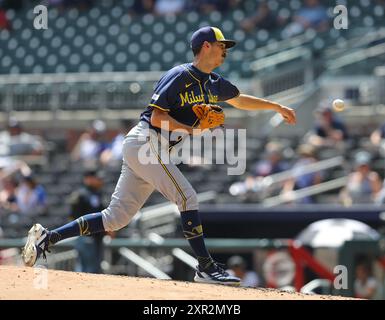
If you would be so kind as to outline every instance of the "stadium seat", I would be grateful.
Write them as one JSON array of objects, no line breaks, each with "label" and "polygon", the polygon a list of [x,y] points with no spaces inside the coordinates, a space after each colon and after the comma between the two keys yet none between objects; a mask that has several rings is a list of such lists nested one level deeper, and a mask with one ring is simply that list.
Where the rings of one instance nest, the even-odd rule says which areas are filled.
[{"label": "stadium seat", "polygon": [[171,63],[174,59],[174,53],[172,51],[168,50],[164,52],[163,51],[162,57],[162,61],[166,64],[171,64]]},{"label": "stadium seat", "polygon": [[[32,5],[28,3],[21,11],[7,10],[7,17],[12,23],[13,31],[1,30],[0,37],[7,45],[0,48],[0,56],[4,61],[0,60],[0,73],[17,72],[27,73],[33,71],[33,64],[37,64],[35,71],[43,68],[42,72],[54,72],[59,70],[85,70],[101,71],[105,69],[111,70],[109,63],[113,64],[113,70],[146,70],[143,61],[148,60],[147,54],[140,62],[140,52],[150,52],[151,69],[166,69],[177,61],[185,62],[192,59],[188,45],[188,40],[192,33],[198,26],[215,25],[221,28],[228,38],[233,38],[239,42],[236,49],[248,52],[250,59],[262,54],[260,47],[269,44],[269,48],[278,48],[277,41],[283,38],[280,30],[268,31],[261,29],[245,34],[239,27],[241,21],[255,13],[258,4],[252,0],[243,1],[236,10],[225,12],[213,11],[206,15],[191,11],[177,15],[155,16],[151,14],[139,15],[129,15],[127,10],[133,7],[134,0],[124,1],[104,1],[85,12],[76,8],[60,11],[52,6],[48,11],[49,19],[49,29],[43,31],[30,28],[30,24],[34,17]],[[383,25],[384,17],[384,8],[379,5],[371,5],[370,0],[354,0],[349,6],[349,16],[354,24],[369,28]],[[332,28],[327,34],[312,35],[308,38],[311,49],[318,51],[337,43],[342,49],[345,45],[343,39],[349,37],[355,30],[340,31]],[[297,0],[283,1],[269,0],[268,5],[272,11],[282,17],[289,18],[300,8],[301,1]],[[235,75],[245,70],[240,66],[231,63],[224,68]],[[329,0],[324,2],[330,13],[335,5],[335,1]],[[234,59],[229,55],[229,62],[240,60],[240,55]],[[42,64],[39,59],[49,59],[49,63]],[[97,59],[97,63],[93,65],[93,59]],[[161,61],[155,61],[159,55]],[[173,61],[169,60],[173,54]],[[162,54],[169,51],[173,53]],[[98,53],[104,56],[99,57]],[[129,60],[130,65],[126,65]]]},{"label": "stadium seat", "polygon": [[74,27],[72,26],[67,26],[64,30],[64,37],[68,39],[73,39],[76,33],[76,31]]},{"label": "stadium seat", "polygon": [[116,6],[111,9],[111,16],[114,21],[115,21],[120,18],[122,17],[120,16],[122,16],[124,12],[121,6]]},{"label": "stadium seat", "polygon": [[95,25],[91,25],[89,26],[88,26],[85,32],[86,36],[89,38],[93,38],[98,34],[97,29]]},{"label": "stadium seat", "polygon": [[98,24],[101,28],[106,29],[107,29],[111,22],[111,20],[109,16],[107,15],[102,15],[98,20]]},{"label": "stadium seat", "polygon": [[251,51],[255,49],[256,49],[257,43],[254,39],[246,39],[244,43],[244,47],[246,51]]},{"label": "stadium seat", "polygon": [[69,57],[69,63],[72,67],[75,66],[75,67],[79,65],[81,60],[81,58],[79,54],[77,53],[72,53]]},{"label": "stadium seat", "polygon": [[158,62],[154,61],[156,62],[151,62],[150,67],[150,71],[161,71],[162,69],[162,65]]},{"label": "stadium seat", "polygon": [[143,64],[146,64],[150,62],[150,58],[151,58],[150,54],[147,52],[142,52],[139,56],[138,61]]},{"label": "stadium seat", "polygon": [[300,9],[301,7],[301,1],[297,0],[291,0],[290,3],[290,8],[292,11],[296,11]]},{"label": "stadium seat", "polygon": [[375,22],[373,18],[374,17],[369,16],[365,16],[363,19],[364,26],[367,27],[373,27]]},{"label": "stadium seat", "polygon": [[67,67],[63,64],[58,64],[55,69],[55,73],[66,73],[67,71]]},{"label": "stadium seat", "polygon": [[129,30],[130,34],[131,34],[138,37],[141,33],[142,33],[143,29],[142,25],[138,23],[134,23],[130,26]]},{"label": "stadium seat", "polygon": [[370,0],[360,0],[359,3],[359,4],[361,7],[362,8],[368,8],[370,5]]},{"label": "stadium seat", "polygon": [[292,15],[291,11],[290,10],[286,8],[283,8],[279,10],[277,16],[283,19],[287,19],[288,20]]},{"label": "stadium seat", "polygon": [[105,49],[104,51],[107,56],[110,57],[115,55],[117,50],[117,46],[113,43],[111,43],[106,46],[105,45]]},{"label": "stadium seat", "polygon": [[178,39],[186,39],[186,34],[188,31],[188,26],[186,22],[184,21],[180,21],[176,23],[175,30],[176,31],[175,34]]},{"label": "stadium seat", "polygon": [[163,36],[163,40],[166,45],[169,45],[174,44],[175,40],[175,36],[173,32],[167,31],[169,32],[166,32]]},{"label": "stadium seat", "polygon": [[199,16],[195,11],[192,11],[188,13],[186,17],[186,20],[191,24],[197,23],[200,17]]},{"label": "stadium seat", "polygon": [[114,68],[114,64],[110,63],[111,62],[107,62],[103,64],[102,69],[103,72],[111,72],[115,71]]},{"label": "stadium seat", "polygon": [[95,6],[96,7],[91,8],[88,15],[89,15],[90,18],[95,21],[98,20],[101,14],[100,9],[99,7]]},{"label": "stadium seat", "polygon": [[12,23],[12,30],[14,31],[18,31],[22,29],[23,25],[23,21],[19,18],[13,18],[15,19],[10,19],[10,20]]},{"label": "stadium seat", "polygon": [[140,42],[142,46],[142,47],[146,48],[147,47],[153,42],[153,38],[151,34],[152,33],[146,32],[144,33],[140,36]]},{"label": "stadium seat", "polygon": [[91,44],[86,44],[81,50],[83,55],[86,57],[88,57],[92,55],[94,53],[95,49]]},{"label": "stadium seat", "polygon": [[188,47],[185,41],[179,41],[175,43],[175,52],[178,54],[182,54],[187,51],[188,51],[189,48]]},{"label": "stadium seat", "polygon": [[89,69],[91,69],[89,64],[85,62],[81,63],[80,63],[78,67],[78,72],[88,72],[92,71]]},{"label": "stadium seat", "polygon": [[137,71],[138,69],[138,67],[136,63],[130,62],[126,64],[125,72],[126,71]]},{"label": "stadium seat", "polygon": [[157,41],[153,43],[152,43],[151,47],[151,51],[154,56],[156,56],[160,54],[164,50],[164,46],[162,42]]},{"label": "stadium seat", "polygon": [[79,17],[76,21],[76,25],[80,30],[84,30],[90,23],[88,16],[83,16]]},{"label": "stadium seat", "polygon": [[245,13],[241,10],[237,9],[232,12],[232,17],[234,21],[238,23],[242,21],[245,17]]},{"label": "stadium seat", "polygon": [[140,45],[138,43],[132,42],[131,42],[128,47],[128,52],[130,55],[131,56],[135,56],[139,54],[140,50]]},{"label": "stadium seat", "polygon": [[66,19],[62,16],[60,16],[55,22],[54,24],[57,29],[59,30],[63,30],[67,24]]},{"label": "stadium seat", "polygon": [[121,32],[120,28],[117,24],[113,24],[109,26],[108,31],[108,35],[111,37],[116,38]]},{"label": "stadium seat", "polygon": [[120,19],[120,23],[122,26],[123,27],[128,27],[130,26],[132,22],[132,17],[127,14],[123,15],[122,16]]},{"label": "stadium seat", "polygon": [[76,21],[79,17],[79,10],[77,8],[73,7],[74,8],[69,9],[66,13],[68,19],[72,21]]},{"label": "stadium seat", "polygon": [[58,56],[55,54],[49,54],[47,57],[46,61],[48,69],[49,67],[50,69],[50,71],[53,72],[54,65],[55,66],[58,62]]},{"label": "stadium seat", "polygon": [[126,33],[122,33],[117,37],[118,41],[118,45],[122,48],[124,47],[126,49],[129,42],[130,38]]}]

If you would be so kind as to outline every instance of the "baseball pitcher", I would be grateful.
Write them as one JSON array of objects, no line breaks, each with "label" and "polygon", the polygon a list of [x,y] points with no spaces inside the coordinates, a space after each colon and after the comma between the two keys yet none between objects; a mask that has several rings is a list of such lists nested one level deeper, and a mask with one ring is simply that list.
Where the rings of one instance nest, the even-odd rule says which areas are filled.
[{"label": "baseball pitcher", "polygon": [[[194,280],[198,282],[232,285],[239,285],[240,279],[229,274],[211,257],[205,246],[203,230],[199,213],[199,207],[195,190],[176,166],[162,156],[161,148],[170,149],[181,141],[186,133],[193,134],[199,129],[209,129],[224,125],[225,116],[221,108],[215,104],[221,101],[225,101],[237,109],[252,110],[270,109],[280,113],[288,124],[295,124],[296,119],[294,110],[274,102],[267,101],[250,95],[241,94],[236,86],[213,71],[223,63],[227,54],[227,50],[235,45],[235,41],[225,39],[221,31],[214,27],[203,27],[193,33],[190,43],[194,56],[193,62],[177,66],[165,73],[158,83],[146,109],[141,115],[139,123],[128,133],[123,142],[123,158],[122,171],[108,207],[100,212],[87,214],[74,221],[53,230],[48,230],[39,224],[35,224],[30,230],[22,255],[25,265],[33,266],[41,254],[44,258],[50,247],[59,241],[72,237],[92,234],[97,232],[118,230],[126,226],[155,189],[162,193],[167,199],[177,204],[180,212],[183,232],[191,247],[198,261]],[[159,145],[157,140],[162,130],[162,123],[167,123],[168,132],[181,131],[177,139],[172,140],[170,134],[168,143]],[[153,161],[143,165],[139,155],[143,147],[148,148]]]}]

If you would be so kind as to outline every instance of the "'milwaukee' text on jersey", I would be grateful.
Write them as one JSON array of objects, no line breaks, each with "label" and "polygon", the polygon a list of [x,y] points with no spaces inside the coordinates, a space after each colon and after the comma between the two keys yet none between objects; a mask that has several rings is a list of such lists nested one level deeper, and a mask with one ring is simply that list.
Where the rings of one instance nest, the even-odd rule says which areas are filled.
[{"label": "'milwaukee' text on jersey", "polygon": [[156,129],[151,126],[150,120],[154,107],[169,113],[168,114],[180,123],[193,127],[197,127],[199,120],[193,111],[192,106],[199,103],[214,104],[239,96],[239,89],[229,81],[215,73],[205,73],[196,68],[192,63],[187,63],[173,68],[164,74],[157,84],[150,102],[146,109],[140,116],[140,120],[148,122],[151,128]]}]

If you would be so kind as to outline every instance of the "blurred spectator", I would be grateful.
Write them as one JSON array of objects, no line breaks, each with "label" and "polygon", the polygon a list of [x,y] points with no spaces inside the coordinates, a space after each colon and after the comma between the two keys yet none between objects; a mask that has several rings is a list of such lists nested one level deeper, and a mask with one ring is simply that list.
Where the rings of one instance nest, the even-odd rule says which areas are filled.
[{"label": "blurred spectator", "polygon": [[325,6],[321,5],[319,0],[304,0],[304,6],[293,16],[293,22],[286,27],[283,32],[287,37],[291,37],[295,35],[299,34],[310,28],[315,30],[318,32],[322,32],[328,30],[329,26],[329,19]]},{"label": "blurred spectator", "polygon": [[241,280],[241,284],[239,284],[243,287],[258,287],[260,284],[260,280],[258,275],[256,272],[247,270],[246,261],[240,256],[236,255],[229,258],[227,265],[229,269],[225,271],[231,273],[229,274],[239,277]]},{"label": "blurred spectator", "polygon": [[336,117],[331,108],[323,105],[316,109],[315,114],[316,120],[315,127],[313,131],[309,133],[305,139],[308,143],[316,147],[325,147],[342,148],[344,147],[344,143],[348,138],[348,133],[346,128],[344,124],[340,119]]},{"label": "blurred spectator", "polygon": [[309,204],[314,202],[313,196],[308,196],[295,200],[295,196],[293,191],[301,189],[310,187],[319,184],[322,180],[322,176],[320,171],[316,172],[301,174],[306,166],[318,162],[315,153],[315,149],[312,145],[304,144],[299,146],[297,152],[300,157],[295,163],[292,169],[293,174],[293,178],[287,180],[284,184],[282,191],[282,197],[288,201],[298,203]]},{"label": "blurred spectator", "polygon": [[49,5],[58,7],[61,9],[65,9],[72,8],[74,7],[82,10],[84,9],[88,9],[92,7],[94,3],[94,0],[48,0]]},{"label": "blurred spectator", "polygon": [[232,12],[237,9],[239,8],[239,9],[243,10],[243,5],[246,3],[242,0],[227,0],[225,1],[219,1],[219,3],[218,10],[223,12],[227,11],[228,12]]},{"label": "blurred spectator", "polygon": [[266,1],[262,1],[259,5],[256,13],[250,17],[242,21],[240,25],[244,30],[248,32],[252,31],[256,29],[262,29],[271,30],[283,24],[285,21],[275,15],[270,9]]},{"label": "blurred spectator", "polygon": [[382,187],[378,194],[376,195],[375,199],[375,203],[381,205],[381,204],[385,204],[385,178],[382,183]]},{"label": "blurred spectator", "polygon": [[[279,142],[271,141],[266,144],[265,148],[265,152],[264,159],[259,160],[255,165],[252,172],[254,176],[247,177],[245,181],[247,188],[256,192],[260,191],[261,186],[260,185],[264,177],[284,171],[289,169],[290,167],[289,163],[283,159],[283,146]],[[265,189],[263,193],[264,198],[273,194],[281,190],[282,186],[281,184],[274,184],[274,186],[269,188],[269,190]]]},{"label": "blurred spectator", "polygon": [[16,196],[17,190],[17,181],[11,178],[5,178],[0,185],[0,214],[4,211],[8,213],[11,212],[17,212],[18,210],[17,200]]},{"label": "blurred spectator", "polygon": [[271,186],[267,186],[263,185],[263,178],[289,169],[290,167],[289,163],[283,159],[283,146],[279,142],[271,141],[266,144],[265,149],[264,158],[258,161],[252,168],[251,175],[246,178],[244,182],[238,182],[233,184],[230,188],[230,193],[233,195],[241,195],[250,191],[257,194],[255,195],[260,198],[264,198],[280,191],[283,185],[279,184],[274,184]]},{"label": "blurred spectator", "polygon": [[37,183],[36,179],[32,174],[23,178],[17,190],[16,195],[16,201],[19,212],[23,215],[29,216],[33,216],[41,214],[45,214],[47,209],[46,200],[46,192],[43,186]]},{"label": "blurred spectator", "polygon": [[44,151],[44,142],[40,136],[32,135],[23,131],[23,128],[20,122],[13,118],[10,118],[7,125],[7,130],[0,132],[0,156],[10,156],[33,155],[42,155]]},{"label": "blurred spectator", "polygon": [[348,181],[345,188],[341,189],[340,198],[343,204],[347,206],[352,204],[363,203],[373,203],[378,195],[381,189],[382,185],[380,178],[377,172],[371,170],[370,166],[371,156],[368,152],[364,151],[356,153],[355,160],[355,168],[353,172],[349,174]]},{"label": "blurred spectator", "polygon": [[177,14],[182,13],[185,8],[185,4],[186,6],[185,0],[155,0],[154,9],[154,13],[158,15]]},{"label": "blurred spectator", "polygon": [[[83,185],[77,190],[72,193],[69,200],[71,205],[71,216],[70,214],[71,221],[81,217],[85,212],[99,212],[105,208],[102,199],[103,179],[99,171],[94,170],[89,170],[84,173],[83,180]],[[101,273],[101,264],[103,257],[103,240],[104,232],[85,237],[77,237],[75,247],[78,251],[79,255],[79,266],[77,271],[95,273]]]},{"label": "blurred spectator", "polygon": [[103,165],[108,166],[115,166],[121,163],[122,159],[122,155],[123,141],[125,136],[128,132],[131,129],[132,125],[131,121],[127,120],[121,120],[120,123],[119,133],[115,136],[110,145],[101,153],[100,160]]},{"label": "blurred spectator", "polygon": [[10,9],[14,10],[18,10],[22,9],[24,0],[0,0],[0,7],[7,10]]},{"label": "blurred spectator", "polygon": [[133,4],[130,8],[129,10],[129,14],[134,15],[138,14],[143,15],[149,13],[153,13],[154,9],[154,1],[156,0],[135,0]]},{"label": "blurred spectator", "polygon": [[64,8],[65,6],[65,0],[48,0],[48,2],[49,6],[53,7],[57,7]]},{"label": "blurred spectator", "polygon": [[194,0],[188,2],[187,10],[193,10],[198,12],[202,14],[208,14],[214,11],[218,11],[223,12],[227,10],[228,10],[229,6],[234,6],[234,4],[238,1],[232,1],[210,0]]},{"label": "blurred spectator", "polygon": [[271,141],[266,144],[265,149],[265,158],[257,162],[254,169],[254,176],[261,176],[265,177],[266,176],[284,171],[289,169],[289,163],[283,159],[283,146],[279,142]]},{"label": "blurred spectator", "polygon": [[0,157],[0,180],[12,177],[16,177],[16,179],[18,175],[22,176],[26,176],[30,175],[32,171],[30,167],[24,161],[20,160],[16,160],[12,158],[8,157]]},{"label": "blurred spectator", "polygon": [[16,195],[18,183],[21,177],[27,176],[31,175],[31,168],[24,162],[20,160],[15,160],[11,158],[4,157],[0,159],[0,214],[3,212],[7,213],[19,211]]},{"label": "blurred spectator", "polygon": [[80,137],[77,143],[73,149],[71,153],[71,158],[73,161],[77,161],[81,160],[85,166],[94,166],[99,160],[100,155],[106,148],[108,144],[105,141],[105,133],[106,127],[105,123],[101,120],[95,120],[89,128]]},{"label": "blurred spectator", "polygon": [[0,9],[0,30],[5,29],[9,30],[11,29],[11,25],[7,18],[6,13],[6,11],[1,8]]},{"label": "blurred spectator", "polygon": [[371,265],[369,261],[361,261],[356,264],[355,270],[354,291],[354,295],[356,298],[367,299],[374,299],[378,288],[378,284],[376,278],[372,274],[372,270]]},{"label": "blurred spectator", "polygon": [[383,158],[384,156],[385,158],[385,123],[380,126],[380,127],[373,131],[370,137],[370,139],[372,143],[374,146],[379,148],[379,152]]}]

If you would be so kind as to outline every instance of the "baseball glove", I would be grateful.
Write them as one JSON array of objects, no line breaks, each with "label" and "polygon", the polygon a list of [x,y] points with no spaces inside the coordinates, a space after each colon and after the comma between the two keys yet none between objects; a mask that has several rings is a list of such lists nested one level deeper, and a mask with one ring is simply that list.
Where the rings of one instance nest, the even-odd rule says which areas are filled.
[{"label": "baseball glove", "polygon": [[214,128],[223,125],[225,120],[225,116],[223,110],[220,106],[211,104],[197,104],[192,107],[193,111],[197,117],[200,121],[200,129]]}]

